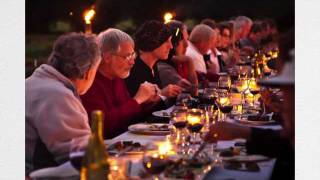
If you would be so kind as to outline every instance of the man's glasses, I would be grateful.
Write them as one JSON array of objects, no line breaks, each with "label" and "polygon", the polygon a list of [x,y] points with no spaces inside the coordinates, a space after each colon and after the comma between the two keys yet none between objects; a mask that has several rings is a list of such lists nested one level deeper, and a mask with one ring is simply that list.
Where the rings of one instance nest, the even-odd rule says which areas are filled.
[{"label": "man's glasses", "polygon": [[136,52],[132,52],[131,54],[125,56],[117,54],[113,54],[113,55],[121,57],[127,61],[129,62],[131,59],[135,59],[137,55]]}]

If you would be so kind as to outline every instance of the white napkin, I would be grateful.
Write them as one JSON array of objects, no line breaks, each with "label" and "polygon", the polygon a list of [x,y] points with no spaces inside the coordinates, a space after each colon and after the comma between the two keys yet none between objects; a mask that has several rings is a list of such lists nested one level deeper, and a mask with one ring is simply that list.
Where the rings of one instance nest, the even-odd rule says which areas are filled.
[{"label": "white napkin", "polygon": [[30,177],[33,178],[53,177],[66,177],[75,176],[79,176],[79,172],[71,165],[70,161],[69,161],[65,163],[60,165],[60,166],[55,167],[45,168],[34,171],[31,174],[30,172]]}]

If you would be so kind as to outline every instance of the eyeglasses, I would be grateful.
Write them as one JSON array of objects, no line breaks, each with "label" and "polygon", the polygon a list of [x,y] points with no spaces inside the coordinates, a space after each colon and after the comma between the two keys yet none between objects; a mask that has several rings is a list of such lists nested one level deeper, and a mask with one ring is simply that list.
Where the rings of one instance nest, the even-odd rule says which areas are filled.
[{"label": "eyeglasses", "polygon": [[121,57],[127,61],[129,62],[131,59],[135,59],[137,55],[136,52],[132,52],[131,54],[125,56],[117,54],[113,54],[113,55]]}]

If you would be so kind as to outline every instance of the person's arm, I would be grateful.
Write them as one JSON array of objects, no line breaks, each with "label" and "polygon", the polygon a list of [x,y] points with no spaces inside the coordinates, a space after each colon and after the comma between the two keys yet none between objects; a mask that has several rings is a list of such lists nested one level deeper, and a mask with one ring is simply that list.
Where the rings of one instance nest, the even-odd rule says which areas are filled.
[{"label": "person's arm", "polygon": [[159,76],[162,84],[160,85],[163,87],[165,87],[170,84],[176,84],[181,80],[183,79],[177,72],[175,68],[168,64],[166,63],[160,62],[158,63],[157,64],[158,69],[159,73]]},{"label": "person's arm", "polygon": [[286,153],[290,152],[290,143],[288,139],[281,136],[282,132],[280,131],[269,129],[252,128],[251,133],[251,137],[246,143],[246,148],[248,153],[255,154],[260,154],[265,155],[269,157],[276,157],[285,156],[289,155]]},{"label": "person's arm", "polygon": [[237,138],[243,138],[249,140],[250,140],[251,136],[251,128],[243,126],[240,126],[232,123],[224,122],[216,122],[216,123],[210,126],[210,129],[208,133],[206,134],[205,139],[206,141],[211,142],[215,142],[218,140],[231,140]]}]

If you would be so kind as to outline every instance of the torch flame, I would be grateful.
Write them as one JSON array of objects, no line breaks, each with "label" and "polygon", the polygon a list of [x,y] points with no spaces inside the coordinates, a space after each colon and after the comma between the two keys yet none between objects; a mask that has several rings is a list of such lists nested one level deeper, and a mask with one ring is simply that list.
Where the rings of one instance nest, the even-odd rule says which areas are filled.
[{"label": "torch flame", "polygon": [[168,12],[164,14],[164,18],[165,24],[171,21],[173,17],[173,14],[169,12]]},{"label": "torch flame", "polygon": [[86,11],[84,15],[84,19],[86,24],[91,24],[91,21],[95,14],[95,10],[93,9],[89,9],[91,10]]}]

